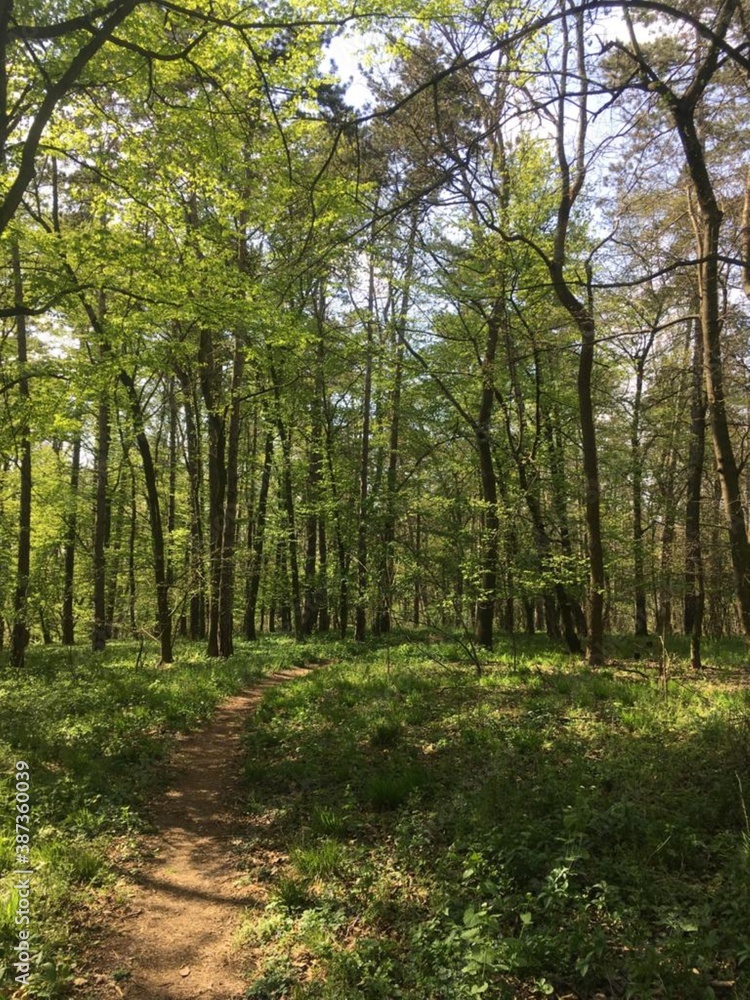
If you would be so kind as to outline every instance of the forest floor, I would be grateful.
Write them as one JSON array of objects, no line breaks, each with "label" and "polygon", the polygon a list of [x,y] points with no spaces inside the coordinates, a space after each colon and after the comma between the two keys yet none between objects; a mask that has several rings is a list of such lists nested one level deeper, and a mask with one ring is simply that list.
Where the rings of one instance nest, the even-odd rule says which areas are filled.
[{"label": "forest floor", "polygon": [[[610,637],[607,666],[592,671],[544,637],[502,637],[493,653],[478,655],[465,636],[439,638],[425,631],[362,643],[317,637],[300,646],[287,636],[264,637],[225,662],[210,661],[196,644],[185,644],[169,669],[131,643],[112,644],[105,655],[35,648],[23,674],[0,670],[0,992],[2,1000],[402,1000],[750,1000],[750,671],[743,641],[706,642],[704,672],[687,668],[687,643],[673,636],[661,660],[652,644]],[[19,759],[30,773],[33,961],[30,989],[17,988],[9,958],[18,940],[12,774]]]},{"label": "forest floor", "polygon": [[246,895],[232,850],[232,840],[239,832],[239,819],[231,806],[241,768],[241,735],[250,715],[268,688],[306,674],[308,670],[299,668],[273,673],[249,690],[223,701],[207,727],[182,738],[169,766],[176,778],[153,810],[155,832],[139,844],[138,861],[121,890],[128,902],[108,914],[96,957],[88,958],[76,981],[75,995],[92,1000],[123,998],[127,1000],[234,1000],[243,996],[247,985],[233,940]]}]

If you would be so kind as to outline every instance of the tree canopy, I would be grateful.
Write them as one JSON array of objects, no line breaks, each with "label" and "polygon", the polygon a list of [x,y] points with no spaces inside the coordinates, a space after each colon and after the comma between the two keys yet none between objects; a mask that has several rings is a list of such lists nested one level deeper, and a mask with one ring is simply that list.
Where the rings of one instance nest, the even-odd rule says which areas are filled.
[{"label": "tree canopy", "polygon": [[[0,380],[5,418],[0,434],[0,529],[4,564],[0,588],[0,635],[20,667],[29,641],[90,641],[99,650],[115,635],[158,635],[166,663],[176,635],[205,640],[211,656],[231,656],[235,631],[253,640],[260,630],[384,632],[413,624],[461,634],[490,649],[497,631],[545,631],[596,666],[605,661],[607,632],[691,634],[694,666],[701,666],[701,635],[750,634],[747,303],[750,239],[747,146],[747,25],[740,0],[696,5],[633,0],[540,5],[405,3],[384,13],[377,5],[180,3],[119,0],[100,6],[7,1],[0,10],[0,245],[2,272]],[[332,40],[357,52],[370,104],[352,106],[347,81],[331,60]]]}]

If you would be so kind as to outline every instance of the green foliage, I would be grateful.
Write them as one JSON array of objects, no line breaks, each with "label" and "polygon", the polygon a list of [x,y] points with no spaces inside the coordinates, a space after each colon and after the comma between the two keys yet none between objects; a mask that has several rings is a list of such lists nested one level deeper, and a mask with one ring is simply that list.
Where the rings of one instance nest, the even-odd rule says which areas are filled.
[{"label": "green foliage", "polygon": [[345,851],[341,844],[334,840],[326,838],[318,839],[314,846],[305,848],[301,847],[292,852],[290,860],[301,876],[311,878],[323,878],[334,875],[342,865],[345,855]]},{"label": "green foliage", "polygon": [[141,666],[136,643],[111,643],[103,654],[95,655],[82,649],[30,649],[25,671],[0,674],[0,805],[3,817],[0,833],[0,952],[18,942],[15,920],[18,900],[10,873],[16,865],[12,775],[17,758],[29,763],[31,819],[30,841],[34,883],[34,947],[41,957],[35,962],[34,997],[53,998],[66,994],[72,967],[73,914],[83,909],[92,889],[110,883],[112,872],[106,860],[106,845],[112,834],[125,835],[149,829],[149,804],[165,776],[164,764],[174,733],[194,728],[207,718],[218,701],[268,671],[299,662],[299,652],[292,643],[284,641],[245,647],[229,661],[210,661],[196,645],[183,645],[170,668],[156,667],[158,652],[149,646]]},{"label": "green foliage", "polygon": [[[631,672],[582,670],[575,662],[546,657],[540,640],[496,652],[499,664],[481,679],[447,664],[442,650],[429,662],[415,646],[371,647],[292,686],[270,692],[246,743],[253,776],[252,811],[265,818],[245,847],[250,858],[258,847],[279,851],[302,836],[283,869],[270,877],[269,897],[283,903],[284,920],[264,932],[256,991],[283,967],[285,997],[322,1000],[564,996],[668,997],[703,1000],[711,995],[712,981],[733,982],[737,998],[750,991],[750,939],[747,934],[749,841],[738,775],[747,774],[750,703],[728,670],[707,681],[687,674],[677,658],[671,688]],[[261,908],[247,920],[246,933],[264,922]]]},{"label": "green foliage", "polygon": [[314,905],[314,898],[311,893],[309,884],[306,880],[297,878],[293,876],[282,876],[277,881],[273,889],[272,903],[284,910],[291,913],[298,911],[305,910]]}]

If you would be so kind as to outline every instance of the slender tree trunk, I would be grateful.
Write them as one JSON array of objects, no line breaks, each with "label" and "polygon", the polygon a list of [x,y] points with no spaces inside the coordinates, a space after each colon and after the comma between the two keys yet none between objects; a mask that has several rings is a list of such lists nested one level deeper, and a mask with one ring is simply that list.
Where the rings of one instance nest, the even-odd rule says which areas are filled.
[{"label": "slender tree trunk", "polygon": [[181,385],[183,409],[185,424],[185,461],[189,487],[190,528],[189,573],[190,596],[189,601],[188,637],[194,640],[206,639],[206,624],[205,615],[206,607],[204,577],[204,556],[205,550],[203,524],[203,474],[200,439],[197,423],[197,417],[199,405],[192,382],[187,372],[179,370],[178,377]]},{"label": "slender tree trunk", "polygon": [[77,508],[80,471],[81,441],[80,433],[76,433],[73,442],[70,479],[70,508],[67,517],[64,558],[64,580],[61,624],[63,645],[72,646],[75,642],[74,586],[77,531]]},{"label": "slender tree trunk", "polygon": [[[16,319],[17,359],[20,374],[19,391],[21,406],[21,424],[18,436],[20,455],[19,471],[20,477],[18,520],[16,582],[14,598],[14,615],[11,639],[10,662],[13,667],[23,668],[25,661],[25,653],[29,640],[28,602],[30,573],[32,493],[32,469],[29,419],[30,393],[27,369],[27,332],[25,316],[20,312]],[[20,307],[23,303],[23,288],[20,257],[17,243],[14,239],[11,248],[15,306]]]},{"label": "slender tree trunk", "polygon": [[402,283],[402,290],[395,324],[394,363],[390,413],[390,425],[386,482],[385,511],[380,573],[380,606],[376,615],[375,631],[379,634],[385,634],[391,631],[391,611],[395,578],[395,562],[397,480],[398,476],[404,348],[414,266],[416,240],[418,229],[418,204],[412,212]]},{"label": "slender tree trunk", "polygon": [[476,638],[479,645],[492,650],[493,640],[493,628],[497,583],[499,520],[497,512],[497,486],[489,436],[489,423],[479,420],[476,439],[479,456],[481,486],[483,506],[482,511],[481,593],[477,602],[476,621]]},{"label": "slender tree trunk", "polygon": [[403,328],[399,333],[391,406],[391,421],[386,479],[385,516],[383,527],[380,580],[379,607],[374,628],[378,634],[388,634],[391,629],[391,610],[395,577],[396,504],[399,451],[399,433],[401,398],[403,335]]},{"label": "slender tree trunk", "polygon": [[643,461],[641,439],[641,412],[646,359],[653,339],[653,335],[647,348],[636,354],[636,380],[631,425],[632,500],[633,518],[634,599],[635,605],[635,636],[648,636],[647,604],[643,537],[644,533],[642,508],[643,500]]},{"label": "slender tree trunk", "polygon": [[[4,650],[6,638],[6,621],[2,611],[5,606],[5,602],[8,584],[12,575],[10,569],[10,555],[5,545],[0,545],[0,650]],[[8,469],[7,460],[0,467],[2,474],[0,481],[0,525],[5,524],[5,518],[6,510],[4,502],[4,493],[5,479]]]},{"label": "slender tree trunk", "polygon": [[[544,411],[543,416],[543,428],[547,446],[551,480],[552,499],[556,521],[560,536],[561,551],[571,566],[574,559],[568,512],[568,497],[567,478],[565,474],[565,459],[559,426],[559,416],[556,411],[550,412]],[[587,635],[588,627],[585,614],[578,598],[566,587],[565,598],[570,608],[576,633],[583,636]]]},{"label": "slender tree trunk", "polygon": [[136,387],[131,376],[124,372],[120,372],[120,381],[126,389],[134,427],[136,444],[142,461],[151,534],[154,576],[157,604],[157,628],[160,645],[162,662],[167,664],[173,661],[171,618],[169,603],[169,584],[167,574],[166,551],[158,490],[157,477],[150,446],[145,430],[145,423]]},{"label": "slender tree trunk", "polygon": [[728,633],[728,618],[725,600],[726,561],[719,525],[719,517],[722,505],[722,489],[717,473],[712,479],[711,529],[707,548],[706,571],[707,583],[706,592],[706,629],[711,638],[720,639]]},{"label": "slender tree trunk", "polygon": [[685,531],[685,575],[684,630],[691,640],[691,668],[698,670],[702,668],[701,644],[705,599],[705,591],[701,536],[701,489],[703,474],[705,447],[706,401],[702,376],[702,340],[699,324],[693,324],[692,374],[690,420],[690,434],[687,469]]},{"label": "slender tree trunk", "polygon": [[[100,389],[97,417],[97,432],[95,466],[96,487],[95,502],[93,560],[93,604],[94,618],[92,636],[92,648],[94,652],[102,651],[106,645],[106,555],[110,530],[110,509],[108,485],[108,472],[111,437],[109,390]],[[103,322],[103,301],[98,317],[91,308],[89,313],[95,330],[99,335],[99,355],[102,364],[109,356],[109,346],[101,335]]]},{"label": "slender tree trunk", "polygon": [[[111,549],[111,564],[107,582],[106,623],[106,637],[108,642],[115,634],[114,622],[116,609],[118,582],[121,556],[122,536],[125,515],[123,506],[118,504],[114,517],[114,525]],[[117,484],[113,494],[117,497],[122,472],[122,468],[119,469],[117,479]]]},{"label": "slender tree trunk", "polygon": [[499,553],[498,487],[491,442],[491,421],[495,392],[495,366],[500,327],[504,319],[504,301],[497,298],[487,322],[486,342],[482,362],[482,389],[478,416],[473,426],[479,464],[482,506],[480,593],[476,608],[476,640],[484,648],[493,649],[493,627],[497,595],[497,580]]},{"label": "slender tree trunk", "polygon": [[743,289],[747,297],[750,297],[750,167],[745,173],[745,185],[742,216],[741,223],[741,248],[743,263]]},{"label": "slender tree trunk", "polygon": [[726,404],[721,343],[722,323],[720,304],[719,241],[723,214],[716,200],[706,163],[705,154],[694,120],[695,105],[673,102],[672,110],[681,141],[697,202],[696,210],[693,214],[700,261],[699,268],[700,317],[703,343],[703,360],[709,418],[717,467],[728,524],[731,554],[740,623],[746,638],[750,641],[750,545],[742,502],[739,471],[732,442]]},{"label": "slender tree trunk", "polygon": [[344,539],[344,533],[341,521],[341,502],[336,480],[333,458],[332,425],[332,419],[328,406],[328,401],[324,394],[323,402],[325,413],[325,436],[326,462],[328,470],[330,492],[332,501],[334,533],[337,561],[338,584],[337,603],[338,630],[341,637],[345,638],[348,626],[349,604],[349,556]]},{"label": "slender tree trunk", "polygon": [[[557,211],[553,256],[547,260],[552,283],[558,299],[574,321],[581,338],[577,382],[585,487],[585,514],[589,569],[589,614],[586,657],[590,666],[598,666],[604,663],[604,597],[606,588],[600,506],[600,483],[592,386],[596,341],[596,324],[594,316],[590,280],[587,302],[581,302],[573,292],[565,277],[566,252],[571,213],[586,177],[587,77],[582,15],[577,15],[575,22],[576,38],[574,46],[569,39],[567,19],[563,19],[563,62],[558,103],[557,130],[557,150],[561,181],[561,188]],[[569,114],[568,101],[568,59],[574,48],[577,56],[576,89],[578,96],[578,131],[575,154],[575,173],[572,172],[565,145],[566,121]]]},{"label": "slender tree trunk", "polygon": [[130,483],[131,487],[130,498],[130,526],[128,552],[128,610],[131,635],[135,637],[138,632],[136,610],[137,595],[136,588],[136,544],[138,523],[137,500],[137,493],[135,471],[132,464],[128,463],[130,470]]},{"label": "slender tree trunk", "polygon": [[366,616],[368,571],[367,558],[369,495],[368,483],[370,455],[370,434],[372,390],[373,340],[373,329],[375,321],[375,281],[374,262],[370,263],[370,280],[366,336],[362,431],[360,454],[360,489],[357,540],[357,600],[355,612],[355,641],[364,641],[366,633]]},{"label": "slender tree trunk", "polygon": [[202,329],[200,350],[201,358],[201,384],[208,426],[209,539],[209,572],[210,578],[208,616],[208,634],[207,653],[209,657],[220,657],[219,630],[223,531],[224,527],[224,509],[226,494],[226,453],[225,422],[219,398],[221,386],[221,372],[215,356],[216,348],[212,334]]},{"label": "slender tree trunk", "polygon": [[422,553],[422,532],[421,513],[417,509],[415,521],[414,549],[416,569],[412,607],[412,620],[415,627],[420,627],[420,616],[422,600],[421,589],[421,577],[420,572]]},{"label": "slender tree trunk", "polygon": [[318,523],[319,581],[318,605],[319,609],[318,616],[318,630],[322,635],[330,631],[330,618],[328,588],[328,551],[326,526],[324,518],[320,516]]},{"label": "slender tree trunk", "polygon": [[[285,537],[286,551],[288,555],[291,590],[290,598],[291,604],[289,625],[293,624],[295,638],[300,642],[304,637],[302,622],[301,593],[298,554],[298,542],[295,524],[295,511],[291,451],[291,438],[289,430],[281,416],[280,409],[280,386],[275,372],[272,373],[278,414],[276,421],[281,450],[281,496],[285,527]],[[289,607],[288,600],[284,606]]]},{"label": "slender tree trunk", "polygon": [[39,615],[40,628],[42,635],[42,640],[45,646],[49,646],[52,644],[53,640],[45,612],[44,607],[40,606],[38,611]]},{"label": "slender tree trunk", "polygon": [[0,169],[4,173],[7,168],[7,149],[10,121],[8,113],[8,47],[9,35],[8,30],[13,14],[14,0],[4,0],[0,5]]},{"label": "slender tree trunk", "polygon": [[171,375],[168,384],[169,428],[168,435],[168,493],[167,532],[168,542],[167,577],[170,591],[174,588],[175,580],[175,574],[173,542],[176,525],[177,495],[177,440],[179,419],[176,392],[176,379]]},{"label": "slender tree trunk", "polygon": [[245,354],[242,339],[238,333],[235,342],[232,382],[232,397],[226,457],[226,493],[221,552],[221,567],[219,609],[219,652],[222,657],[229,657],[234,653],[233,634],[233,617],[235,574],[235,559],[238,503],[239,497],[239,449],[241,433],[241,391],[243,379]]},{"label": "slender tree trunk", "polygon": [[338,592],[338,615],[339,621],[338,625],[341,638],[346,638],[349,621],[349,588],[350,556],[346,548],[341,526],[338,522],[335,527],[336,541],[336,548],[338,560],[339,583]]},{"label": "slender tree trunk", "polygon": [[[284,538],[278,540],[276,556],[276,574],[277,598],[279,606],[279,614],[282,631],[291,631],[292,625],[292,612],[289,593],[289,577],[287,565],[288,539]],[[282,497],[282,517],[284,513]]]},{"label": "slender tree trunk", "polygon": [[248,550],[250,557],[249,567],[246,585],[244,627],[245,636],[249,641],[257,638],[255,622],[257,602],[262,568],[268,498],[273,462],[274,435],[272,431],[268,431],[265,438],[264,457],[257,508],[255,518],[248,521]]},{"label": "slender tree trunk", "polygon": [[664,462],[664,486],[663,490],[664,508],[660,563],[661,597],[658,619],[658,631],[663,637],[673,634],[673,596],[674,589],[673,570],[673,551],[676,527],[676,508],[675,483],[677,460],[677,453],[674,438],[677,429],[673,427],[672,436]]},{"label": "slender tree trunk", "polygon": [[319,575],[316,571],[316,564],[318,551],[318,535],[322,520],[320,512],[320,494],[323,478],[323,455],[322,448],[323,426],[323,414],[322,409],[324,389],[323,378],[323,366],[325,358],[325,343],[321,328],[316,354],[316,365],[315,384],[311,416],[311,432],[307,490],[307,499],[309,510],[305,528],[306,538],[305,550],[303,632],[309,636],[314,630],[318,621],[320,610],[320,598]]},{"label": "slender tree trunk", "polygon": [[587,638],[587,660],[592,667],[604,663],[603,638],[603,620],[605,584],[604,560],[601,527],[598,457],[592,395],[592,377],[595,347],[595,328],[593,322],[585,321],[581,326],[582,341],[578,377],[579,410],[581,425],[586,496],[585,505],[589,560],[589,630]]}]

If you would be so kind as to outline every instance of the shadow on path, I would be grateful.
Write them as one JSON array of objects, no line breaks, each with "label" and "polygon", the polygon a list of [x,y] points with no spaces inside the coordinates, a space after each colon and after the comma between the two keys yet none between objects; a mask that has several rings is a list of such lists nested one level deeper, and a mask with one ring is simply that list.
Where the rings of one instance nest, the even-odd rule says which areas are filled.
[{"label": "shadow on path", "polygon": [[106,931],[98,954],[90,961],[85,984],[75,995],[86,1000],[197,1000],[238,1000],[247,988],[231,944],[240,909],[249,902],[230,848],[239,823],[230,806],[237,789],[242,749],[240,739],[247,720],[268,688],[309,674],[310,668],[282,670],[220,705],[208,726],[179,740],[171,765],[175,774],[172,786],[155,805],[152,815],[157,832],[143,844],[153,856],[132,879],[126,909]]}]

